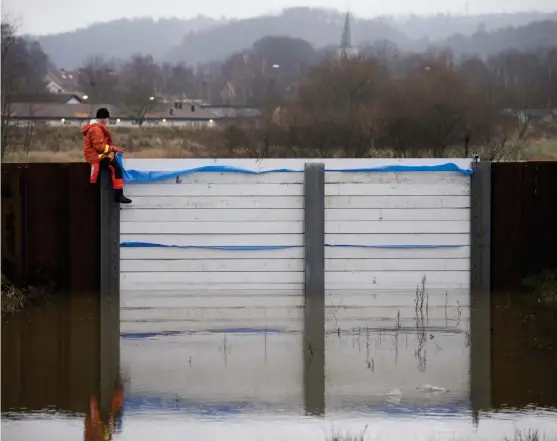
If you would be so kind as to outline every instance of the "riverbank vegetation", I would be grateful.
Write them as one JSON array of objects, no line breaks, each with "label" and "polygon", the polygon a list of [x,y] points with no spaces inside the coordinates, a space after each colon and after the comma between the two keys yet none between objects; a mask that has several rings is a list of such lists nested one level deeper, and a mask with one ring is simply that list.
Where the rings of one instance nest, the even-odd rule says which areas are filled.
[{"label": "riverbank vegetation", "polygon": [[[492,440],[495,441],[557,441],[557,437],[542,433],[537,429],[528,429],[526,430],[516,430],[513,436],[509,437],[505,436],[504,438],[497,437]],[[365,436],[368,426],[366,425],[363,431],[359,434],[355,434],[335,432],[327,437],[326,441],[365,441]],[[432,436],[429,440],[436,441],[436,437]],[[381,440],[381,436],[376,438],[369,438],[372,439]],[[453,437],[452,440],[458,441],[458,438]]]},{"label": "riverbank vegetation", "polygon": [[38,283],[23,283],[18,286],[14,285],[2,272],[1,281],[1,312],[2,316],[15,314],[24,310],[31,306],[45,301],[54,296],[55,290],[54,285],[46,276],[41,276],[42,281]]},{"label": "riverbank vegetation", "polygon": [[541,306],[557,310],[557,269],[553,270],[546,270],[531,276],[524,279],[523,283],[528,293],[529,300],[540,305]]}]

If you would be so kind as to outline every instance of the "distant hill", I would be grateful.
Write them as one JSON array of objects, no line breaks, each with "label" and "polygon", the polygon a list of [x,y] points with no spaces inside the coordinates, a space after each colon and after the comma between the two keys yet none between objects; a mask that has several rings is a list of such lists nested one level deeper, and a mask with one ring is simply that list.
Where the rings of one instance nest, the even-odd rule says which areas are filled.
[{"label": "distant hill", "polygon": [[43,50],[50,58],[51,62],[60,68],[73,69],[80,67],[87,58],[91,55],[100,53],[107,58],[125,59],[138,52],[153,55],[155,59],[160,59],[189,32],[194,32],[217,26],[223,21],[205,17],[197,17],[192,19],[182,20],[174,18],[155,20],[151,18],[123,19],[97,24],[71,32],[35,37],[41,45]]},{"label": "distant hill", "polygon": [[[215,60],[222,60],[233,53],[240,51],[251,46],[258,40],[267,36],[286,36],[302,39],[317,47],[322,47],[332,44],[339,45],[345,18],[345,14],[338,11],[322,9],[302,8],[290,8],[275,16],[262,16],[228,23],[218,27],[195,34],[185,36],[181,43],[169,51],[165,58],[169,61],[185,61],[193,63],[202,63]],[[406,45],[407,37],[401,32],[378,20],[365,20],[352,18],[352,31],[353,41],[355,45],[365,41],[372,41],[380,39],[387,39],[399,45]]]},{"label": "distant hill", "polygon": [[467,54],[477,54],[481,56],[486,56],[510,49],[514,49],[522,51],[533,51],[539,48],[557,47],[557,21],[545,20],[547,21],[534,22],[524,26],[503,28],[492,32],[479,31],[470,36],[458,35],[454,35],[441,42],[442,46],[450,47],[456,55]]},{"label": "distant hill", "polygon": [[[125,59],[138,52],[153,55],[157,61],[184,62],[193,66],[211,61],[221,61],[233,54],[251,47],[258,40],[267,36],[285,36],[306,40],[317,49],[329,46],[339,46],[345,14],[336,10],[299,7],[284,10],[281,14],[234,20],[217,20],[201,16],[189,20],[171,19],[154,20],[150,18],[117,20],[93,25],[77,31],[39,37],[38,41],[52,62],[60,68],[76,69],[91,55],[101,53],[107,58]],[[471,16],[436,15],[432,16],[383,17],[375,19],[352,19],[352,33],[354,45],[369,44],[379,40],[389,40],[403,50],[422,50],[432,44],[454,45],[457,52],[467,52],[471,49],[484,52],[516,45],[523,47],[537,46],[539,40],[554,38],[550,22],[557,22],[557,13],[531,13],[500,14]],[[547,23],[529,28],[520,28],[533,22]],[[482,38],[488,38],[490,42],[486,48],[482,46]],[[521,44],[520,37],[529,43]]]},{"label": "distant hill", "polygon": [[523,26],[536,21],[557,20],[557,5],[554,13],[530,12],[507,13],[497,14],[467,15],[457,15],[439,14],[427,16],[420,16],[414,15],[395,17],[383,17],[381,20],[403,33],[410,39],[415,40],[426,38],[433,42],[446,39],[454,34],[471,35],[480,30],[491,32],[502,28]]}]

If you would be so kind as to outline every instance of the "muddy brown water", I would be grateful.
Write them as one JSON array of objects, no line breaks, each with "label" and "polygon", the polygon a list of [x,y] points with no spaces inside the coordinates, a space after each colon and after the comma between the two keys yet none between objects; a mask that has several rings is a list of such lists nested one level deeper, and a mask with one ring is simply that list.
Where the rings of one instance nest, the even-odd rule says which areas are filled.
[{"label": "muddy brown water", "polygon": [[[98,294],[64,297],[2,320],[2,440],[23,440],[178,440],[326,440],[336,433],[362,435],[367,440],[411,439],[496,440],[513,437],[516,431],[536,430],[550,439],[557,439],[557,312],[550,308],[523,303],[518,295],[492,295],[491,377],[471,378],[472,366],[468,307],[433,305],[424,320],[416,320],[407,304],[378,308],[369,315],[329,307],[326,323],[324,377],[306,365],[316,358],[303,356],[301,308],[278,311],[268,308],[247,311],[218,308],[186,311],[174,308],[170,296],[166,308],[121,307],[119,320],[106,321],[105,337],[117,344],[101,345]],[[490,388],[476,392],[480,397],[471,397],[472,381]],[[488,404],[488,409],[477,409],[474,400]]]}]

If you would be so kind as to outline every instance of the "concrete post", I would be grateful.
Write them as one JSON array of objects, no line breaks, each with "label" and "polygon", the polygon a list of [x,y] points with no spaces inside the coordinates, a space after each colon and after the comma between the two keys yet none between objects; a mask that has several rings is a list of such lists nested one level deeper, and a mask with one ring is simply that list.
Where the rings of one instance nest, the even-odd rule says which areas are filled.
[{"label": "concrete post", "polygon": [[471,400],[474,411],[489,409],[491,404],[491,288],[490,284],[491,260],[491,163],[487,162],[473,163],[473,174],[471,178],[471,281],[470,306],[471,310],[470,327],[471,355]]},{"label": "concrete post", "polygon": [[120,276],[119,272],[120,250],[120,210],[119,205],[115,203],[109,168],[103,167],[100,172],[100,212],[101,220],[100,224],[101,232],[100,254],[101,258],[100,305],[100,392],[99,403],[102,417],[106,417],[110,404],[115,382],[119,373],[120,355],[120,311],[119,284]]},{"label": "concrete post", "polygon": [[304,397],[306,413],[312,415],[323,415],[325,410],[325,274],[325,236],[324,227],[325,205],[325,171],[323,163],[305,163],[305,172],[304,215],[305,222],[304,231],[305,257],[305,294],[303,351],[304,355]]}]

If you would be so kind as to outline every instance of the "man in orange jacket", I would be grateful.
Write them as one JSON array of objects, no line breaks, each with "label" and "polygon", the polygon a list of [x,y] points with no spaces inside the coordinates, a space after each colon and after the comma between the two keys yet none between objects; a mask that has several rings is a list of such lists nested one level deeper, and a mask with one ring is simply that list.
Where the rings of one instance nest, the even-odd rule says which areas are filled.
[{"label": "man in orange jacket", "polygon": [[108,110],[105,108],[100,108],[96,113],[96,120],[93,120],[82,128],[82,133],[84,137],[84,156],[86,161],[90,163],[92,167],[90,181],[94,185],[97,181],[101,166],[108,166],[111,173],[112,183],[114,191],[114,198],[115,202],[128,204],[133,202],[123,195],[123,172],[119,163],[111,155],[111,153],[124,153],[123,148],[112,145],[112,138],[106,126],[110,117]]}]

